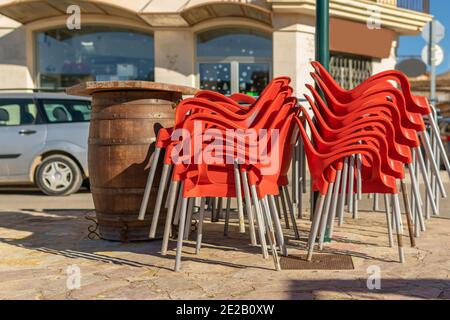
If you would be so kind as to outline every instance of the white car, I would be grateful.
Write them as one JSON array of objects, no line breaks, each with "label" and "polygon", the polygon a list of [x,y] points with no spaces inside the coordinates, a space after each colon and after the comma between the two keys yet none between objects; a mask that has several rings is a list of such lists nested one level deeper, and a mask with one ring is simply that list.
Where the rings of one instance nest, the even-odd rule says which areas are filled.
[{"label": "white car", "polygon": [[77,192],[85,179],[89,177],[87,166],[88,129],[90,119],[91,103],[89,98],[85,98],[56,93],[0,93],[0,185],[6,185],[35,184],[45,194],[54,196],[67,195]]}]

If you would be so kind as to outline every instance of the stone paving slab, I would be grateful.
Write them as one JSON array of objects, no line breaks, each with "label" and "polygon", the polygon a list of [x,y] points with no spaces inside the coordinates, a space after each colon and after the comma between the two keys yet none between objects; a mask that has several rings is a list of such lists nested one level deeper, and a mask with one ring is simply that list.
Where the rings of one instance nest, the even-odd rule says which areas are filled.
[{"label": "stone paving slab", "polygon": [[[325,245],[325,253],[347,254],[352,256],[355,269],[337,271],[297,270],[275,271],[272,259],[264,260],[258,247],[249,246],[248,235],[238,233],[236,221],[232,221],[229,238],[223,238],[223,224],[206,222],[204,228],[204,247],[199,255],[194,255],[195,241],[187,241],[183,250],[182,272],[173,273],[175,241],[171,241],[169,254],[164,257],[159,254],[161,241],[129,243],[124,244],[99,240],[89,240],[87,229],[91,222],[85,219],[86,211],[57,211],[7,210],[0,211],[0,299],[253,299],[450,299],[450,220],[436,217],[427,222],[427,231],[417,240],[417,248],[406,247],[406,264],[398,263],[397,249],[388,247],[386,228],[383,213],[369,212],[363,205],[359,220],[347,217],[345,225],[336,229],[334,242]],[[381,269],[381,290],[368,290],[366,283],[369,276],[367,271],[372,265]],[[67,289],[69,266],[77,266],[81,272],[81,289]],[[294,241],[291,230],[285,230],[289,243],[289,254],[304,254],[304,241]],[[307,235],[309,221],[299,221],[304,239]],[[409,241],[406,237],[404,242],[408,245]]]}]

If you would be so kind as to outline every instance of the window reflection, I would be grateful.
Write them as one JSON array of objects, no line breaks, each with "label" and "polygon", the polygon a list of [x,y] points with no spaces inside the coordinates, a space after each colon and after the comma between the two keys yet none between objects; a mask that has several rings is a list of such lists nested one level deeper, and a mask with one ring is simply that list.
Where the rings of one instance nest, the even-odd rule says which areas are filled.
[{"label": "window reflection", "polygon": [[268,83],[270,74],[269,71],[269,64],[265,63],[240,63],[239,66],[239,92],[247,94],[253,96],[258,96],[264,89]]},{"label": "window reflection", "polygon": [[207,31],[198,35],[197,56],[202,57],[223,57],[236,56],[259,57],[267,57],[272,56],[272,44],[270,35],[254,30],[248,29],[224,28]]},{"label": "window reflection", "polygon": [[231,67],[229,63],[202,63],[199,65],[201,78],[200,79],[200,88],[206,90],[210,90],[218,92],[227,95],[231,94],[231,88],[230,84],[231,78]]},{"label": "window reflection", "polygon": [[225,94],[231,94],[237,92],[245,93],[254,96],[258,96],[266,86],[270,80],[271,74],[272,50],[272,43],[270,34],[251,29],[239,28],[221,28],[206,31],[197,35],[197,57],[200,88],[212,90]]},{"label": "window reflection", "polygon": [[53,88],[66,87],[86,81],[141,80],[154,81],[154,58],[153,39],[151,35],[125,29],[91,26],[83,26],[82,30],[68,30],[64,28],[45,31],[37,33],[37,67],[40,86]]}]

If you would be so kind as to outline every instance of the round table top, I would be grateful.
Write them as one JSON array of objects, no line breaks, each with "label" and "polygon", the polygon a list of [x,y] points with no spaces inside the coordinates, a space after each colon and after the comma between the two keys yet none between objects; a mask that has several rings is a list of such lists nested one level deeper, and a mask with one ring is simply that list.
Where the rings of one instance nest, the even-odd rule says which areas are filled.
[{"label": "round table top", "polygon": [[94,93],[105,91],[130,91],[134,90],[149,91],[158,91],[177,92],[183,95],[195,95],[199,90],[192,87],[156,82],[145,81],[125,80],[127,81],[89,81],[67,88],[66,93],[71,95],[90,96]]}]

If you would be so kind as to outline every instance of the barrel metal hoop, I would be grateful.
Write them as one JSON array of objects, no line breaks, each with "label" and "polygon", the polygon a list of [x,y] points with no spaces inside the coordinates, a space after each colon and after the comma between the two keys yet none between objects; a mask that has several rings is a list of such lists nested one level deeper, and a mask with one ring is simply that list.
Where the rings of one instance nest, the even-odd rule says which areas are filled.
[{"label": "barrel metal hoop", "polygon": [[95,187],[91,186],[91,191],[92,193],[101,194],[113,195],[126,194],[143,194],[145,189],[143,188],[107,188]]},{"label": "barrel metal hoop", "polygon": [[152,119],[173,119],[169,116],[168,112],[167,114],[160,112],[134,113],[136,112],[124,113],[108,113],[95,112],[91,113],[91,120],[122,120],[124,119],[129,120]]},{"label": "barrel metal hoop", "polygon": [[153,138],[89,138],[89,144],[92,145],[106,145],[104,146],[113,145],[148,145],[153,143],[157,140],[154,136]]}]

